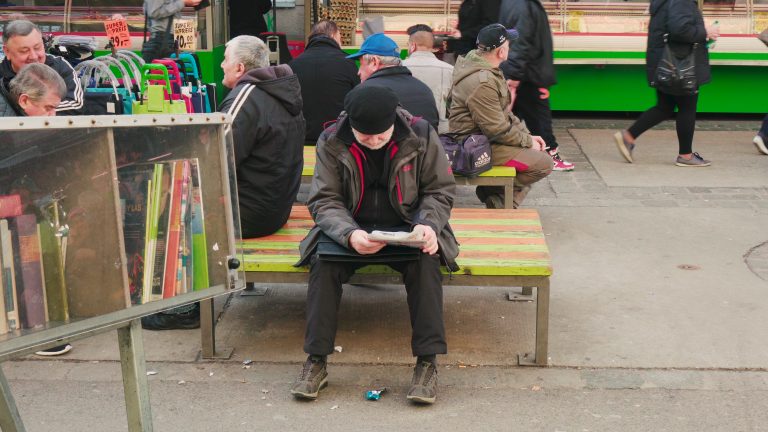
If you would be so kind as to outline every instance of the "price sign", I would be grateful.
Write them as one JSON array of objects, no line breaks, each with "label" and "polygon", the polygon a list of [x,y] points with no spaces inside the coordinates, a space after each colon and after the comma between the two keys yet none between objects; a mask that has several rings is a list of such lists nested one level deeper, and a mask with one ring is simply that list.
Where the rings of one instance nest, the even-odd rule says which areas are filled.
[{"label": "price sign", "polygon": [[104,22],[105,29],[108,37],[114,47],[118,49],[128,49],[131,45],[130,36],[126,19],[117,19],[115,20],[108,20]]},{"label": "price sign", "polygon": [[191,20],[174,20],[174,37],[180,50],[191,51],[196,51],[196,43],[197,39],[195,33],[195,21]]}]

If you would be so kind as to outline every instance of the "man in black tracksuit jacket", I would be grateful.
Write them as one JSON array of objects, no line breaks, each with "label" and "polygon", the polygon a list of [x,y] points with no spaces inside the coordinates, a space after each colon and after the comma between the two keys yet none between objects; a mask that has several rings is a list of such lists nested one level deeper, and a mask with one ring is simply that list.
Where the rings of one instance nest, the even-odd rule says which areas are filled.
[{"label": "man in black tracksuit jacket", "polygon": [[[287,221],[299,188],[303,163],[303,149],[305,122],[302,113],[302,100],[298,78],[287,65],[269,66],[267,47],[261,40],[253,36],[241,35],[228,42],[222,67],[224,74],[223,84],[232,89],[220,106],[220,111],[230,114],[233,118],[232,128],[242,234],[244,238],[265,236],[274,233]],[[258,64],[248,64],[249,59],[258,58]]]},{"label": "man in black tracksuit jacket", "polygon": [[56,110],[56,115],[76,115],[81,114],[84,102],[82,86],[77,78],[71,65],[63,58],[45,53],[45,49],[41,33],[37,26],[31,22],[24,20],[15,20],[5,25],[2,40],[6,57],[0,63],[0,79],[5,88],[8,88],[10,82],[24,65],[32,63],[43,63],[55,70],[64,79],[67,89],[67,93]]},{"label": "man in black tracksuit jacket", "polygon": [[306,120],[306,130],[305,145],[314,145],[327,123],[335,120],[343,109],[343,101],[348,92],[360,83],[355,62],[346,58],[346,53],[340,49],[340,33],[336,24],[331,21],[325,20],[316,23],[313,27],[306,50],[299,56],[288,64],[299,79],[304,106],[303,112]]}]

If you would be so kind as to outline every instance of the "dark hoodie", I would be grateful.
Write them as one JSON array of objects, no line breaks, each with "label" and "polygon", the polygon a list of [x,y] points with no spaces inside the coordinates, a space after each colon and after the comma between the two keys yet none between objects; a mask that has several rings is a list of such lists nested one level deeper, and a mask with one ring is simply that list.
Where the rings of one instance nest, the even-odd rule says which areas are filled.
[{"label": "dark hoodie", "polygon": [[413,76],[408,68],[404,66],[392,66],[379,69],[368,77],[360,86],[372,86],[387,87],[394,91],[398,98],[401,106],[413,115],[424,119],[437,131],[439,123],[439,115],[433,94],[430,88],[425,84]]},{"label": "dark hoodie", "polygon": [[647,77],[650,85],[653,81],[655,72],[664,50],[664,34],[669,34],[669,45],[673,52],[679,56],[687,55],[696,42],[695,67],[698,84],[702,85],[708,83],[711,78],[708,51],[706,47],[706,30],[702,15],[695,0],[652,0],[650,7],[651,18],[649,23],[646,58]]},{"label": "dark hoodie", "polygon": [[347,93],[360,83],[355,62],[346,58],[346,54],[333,39],[323,35],[317,35],[310,38],[307,48],[300,56],[288,63],[298,77],[301,84],[302,95],[305,105],[304,112],[307,124],[306,137],[307,144],[314,145],[327,123],[334,121],[343,109],[343,102]]},{"label": "dark hoodie", "polygon": [[287,220],[299,188],[303,163],[303,149],[305,122],[302,113],[302,99],[298,78],[287,65],[248,70],[221,104],[220,110],[233,116],[232,132],[234,144],[239,203],[243,237],[255,237],[268,235],[280,228]]},{"label": "dark hoodie", "polygon": [[515,28],[519,34],[518,40],[511,41],[507,61],[500,65],[506,79],[512,79],[531,83],[538,87],[550,87],[556,83],[556,76],[553,57],[553,40],[548,16],[540,0],[502,0],[499,15],[499,23],[508,28]]}]

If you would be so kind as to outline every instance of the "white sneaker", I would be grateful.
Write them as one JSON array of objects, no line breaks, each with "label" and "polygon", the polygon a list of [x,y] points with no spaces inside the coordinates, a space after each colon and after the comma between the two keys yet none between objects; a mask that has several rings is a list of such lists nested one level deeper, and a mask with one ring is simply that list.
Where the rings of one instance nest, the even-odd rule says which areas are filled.
[{"label": "white sneaker", "polygon": [[754,137],[753,142],[757,147],[763,154],[768,155],[768,147],[766,147],[766,137],[764,137],[759,133]]},{"label": "white sneaker", "polygon": [[36,355],[43,356],[57,356],[62,355],[72,350],[72,345],[68,344],[58,346],[54,347],[48,349],[35,352]]}]

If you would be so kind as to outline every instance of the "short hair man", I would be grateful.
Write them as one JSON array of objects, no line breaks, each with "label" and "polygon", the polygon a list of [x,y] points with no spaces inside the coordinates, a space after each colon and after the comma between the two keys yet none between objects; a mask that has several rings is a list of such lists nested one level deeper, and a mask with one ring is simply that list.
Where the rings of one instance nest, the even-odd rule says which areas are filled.
[{"label": "short hair man", "polygon": [[6,57],[0,64],[0,79],[7,89],[9,84],[25,65],[36,63],[42,63],[52,68],[63,78],[67,90],[56,110],[57,115],[78,115],[83,107],[83,90],[77,78],[71,65],[63,58],[45,53],[45,48],[41,32],[37,26],[28,20],[14,20],[4,26],[2,40]]},{"label": "short hair man", "polygon": [[343,109],[343,102],[347,93],[360,83],[355,62],[346,58],[346,53],[341,50],[341,35],[337,25],[333,21],[322,20],[313,25],[306,50],[300,55],[288,63],[299,79],[304,106],[303,110],[307,125],[305,140],[305,145],[315,145],[320,134],[323,130],[325,124],[336,119]]},{"label": "short hair man", "polygon": [[[455,183],[437,133],[423,120],[415,118],[398,106],[398,98],[389,88],[362,85],[349,93],[345,101],[345,109],[335,125],[325,130],[317,143],[317,162],[307,204],[316,224],[300,245],[301,260],[297,265],[311,264],[307,301],[307,317],[304,350],[308,355],[300,376],[291,388],[291,393],[300,398],[314,399],[327,384],[326,357],[334,351],[337,317],[343,285],[358,268],[377,261],[377,254],[385,247],[385,243],[369,240],[368,231],[373,228],[384,230],[410,230],[426,243],[407,261],[386,261],[389,266],[403,274],[412,326],[411,348],[417,362],[407,399],[417,403],[433,403],[436,398],[437,378],[436,355],[446,353],[442,298],[441,261],[455,271],[458,245],[448,224],[455,191]],[[352,263],[327,260],[315,253],[322,237],[351,255]]]},{"label": "short hair man", "polygon": [[242,35],[227,42],[224,60],[221,64],[224,73],[223,84],[232,90],[223,101],[220,110],[233,116],[232,130],[235,150],[238,190],[242,231],[244,237],[258,237],[271,234],[277,230],[287,221],[299,188],[303,166],[303,150],[305,123],[302,113],[302,98],[298,78],[288,65],[270,66],[267,45],[257,37]]},{"label": "short hair man", "polygon": [[453,66],[438,59],[433,52],[435,40],[432,29],[428,26],[422,24],[410,27],[407,31],[409,35],[409,43],[408,47],[409,57],[403,61],[403,65],[409,69],[414,77],[426,84],[432,92],[439,114],[439,124],[437,129],[439,133],[448,133],[447,107],[452,81]]},{"label": "short hair man", "polygon": [[358,74],[362,82],[361,86],[379,86],[391,88],[397,96],[402,106],[412,114],[423,118],[437,130],[439,123],[439,113],[432,92],[424,83],[413,77],[410,70],[402,65],[397,44],[390,38],[382,33],[376,33],[366,38],[358,52],[346,58],[360,59],[360,66]]},{"label": "short hair man", "polygon": [[[516,167],[518,173],[515,180],[514,205],[515,209],[521,204],[532,184],[550,174],[553,165],[551,157],[544,151],[546,144],[540,136],[532,136],[524,124],[511,113],[513,96],[498,66],[506,60],[510,41],[515,35],[499,24],[490,24],[479,31],[477,41],[477,48],[458,60],[454,68],[453,85],[449,118],[450,131],[462,139],[470,134],[481,133],[492,142],[492,164]],[[503,188],[495,186],[477,186],[476,195],[489,208],[504,208]]]},{"label": "short hair man", "polygon": [[[286,223],[298,191],[303,165],[303,149],[304,121],[301,110],[302,104],[298,80],[287,65],[269,66],[268,47],[257,37],[242,34],[227,42],[223,61],[221,65],[224,75],[222,82],[225,87],[232,89],[218,109],[233,116],[232,125],[242,238],[262,237],[273,233]],[[142,328],[153,330],[199,328],[200,316],[199,307],[195,304],[181,307],[142,318]]]},{"label": "short hair man", "polygon": [[[18,115],[33,116],[56,116],[56,110],[67,91],[64,81],[55,70],[44,64],[38,63],[33,63],[23,67],[10,83],[7,93],[9,105]],[[0,90],[1,94],[5,90]]]}]

